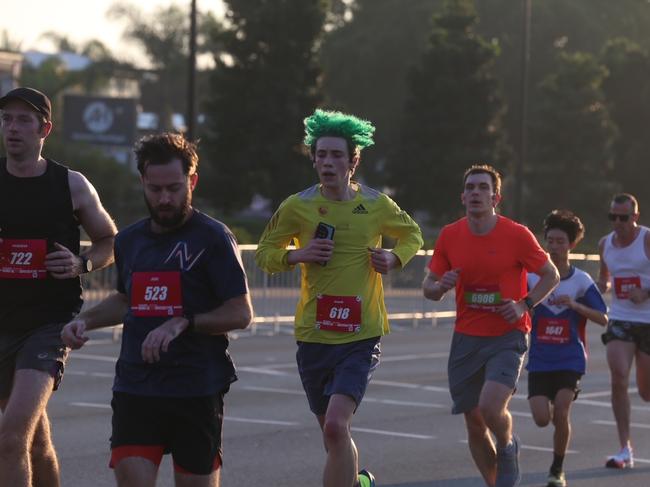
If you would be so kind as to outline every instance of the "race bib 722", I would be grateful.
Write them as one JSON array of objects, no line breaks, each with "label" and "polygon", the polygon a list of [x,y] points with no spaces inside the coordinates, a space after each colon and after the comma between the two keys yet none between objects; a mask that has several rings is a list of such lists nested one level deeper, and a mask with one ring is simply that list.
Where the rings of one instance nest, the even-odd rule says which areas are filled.
[{"label": "race bib 722", "polygon": [[44,239],[2,239],[2,244],[0,244],[0,278],[9,279],[45,279],[47,276],[47,271],[45,266],[45,262],[47,251],[47,241]]}]

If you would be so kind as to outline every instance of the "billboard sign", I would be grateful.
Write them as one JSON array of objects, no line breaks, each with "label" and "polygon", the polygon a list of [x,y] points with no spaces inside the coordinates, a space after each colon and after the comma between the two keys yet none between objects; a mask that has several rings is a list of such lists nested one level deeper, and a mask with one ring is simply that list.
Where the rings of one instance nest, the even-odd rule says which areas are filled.
[{"label": "billboard sign", "polygon": [[136,109],[136,100],[132,98],[117,98],[71,95],[65,95],[64,100],[64,123],[65,133],[68,140],[86,142],[92,144],[127,146],[132,145],[135,139],[137,114]]}]

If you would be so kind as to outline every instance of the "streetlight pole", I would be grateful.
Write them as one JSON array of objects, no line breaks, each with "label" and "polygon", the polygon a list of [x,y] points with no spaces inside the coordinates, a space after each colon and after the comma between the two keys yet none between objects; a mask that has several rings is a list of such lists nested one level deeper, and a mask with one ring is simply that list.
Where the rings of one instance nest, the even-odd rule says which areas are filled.
[{"label": "streetlight pole", "polygon": [[523,18],[521,75],[520,108],[520,147],[519,156],[517,160],[515,173],[516,177],[514,214],[517,220],[523,220],[523,194],[525,187],[525,168],[527,160],[527,151],[528,135],[527,131],[528,119],[528,95],[530,52],[530,42],[531,10],[532,12],[531,0],[523,0]]},{"label": "streetlight pole", "polygon": [[191,0],[190,27],[189,50],[189,68],[188,75],[187,98],[187,119],[186,123],[187,127],[186,136],[188,140],[193,141],[195,137],[195,124],[196,120],[195,109],[196,104],[195,99],[196,84],[195,80],[196,72],[196,47],[197,25],[197,15],[196,0]]}]

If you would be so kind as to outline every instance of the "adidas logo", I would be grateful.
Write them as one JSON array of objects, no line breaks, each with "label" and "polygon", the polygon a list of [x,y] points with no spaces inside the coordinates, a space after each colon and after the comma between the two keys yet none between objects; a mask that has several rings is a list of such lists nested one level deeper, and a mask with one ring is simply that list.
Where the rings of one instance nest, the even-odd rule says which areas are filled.
[{"label": "adidas logo", "polygon": [[355,214],[368,214],[368,212],[366,208],[365,208],[363,204],[359,204],[358,206],[353,209],[352,213]]}]

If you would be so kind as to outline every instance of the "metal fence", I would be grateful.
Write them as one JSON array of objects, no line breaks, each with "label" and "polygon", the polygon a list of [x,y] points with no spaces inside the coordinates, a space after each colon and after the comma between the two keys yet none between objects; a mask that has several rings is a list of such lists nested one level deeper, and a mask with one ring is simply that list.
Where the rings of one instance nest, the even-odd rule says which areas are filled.
[{"label": "metal fence", "polygon": [[[390,272],[384,279],[385,299],[391,325],[404,326],[437,325],[439,320],[452,320],[455,316],[455,306],[453,293],[448,293],[439,303],[424,299],[420,287],[433,251],[419,251],[404,269]],[[255,313],[254,322],[250,329],[250,333],[266,332],[273,333],[292,330],[295,307],[300,293],[300,270],[298,265],[292,271],[269,275],[257,267],[254,260],[256,245],[240,245],[241,255],[248,278],[251,296]],[[116,275],[115,266],[110,267],[82,276],[86,306],[90,306],[107,296],[115,289]],[[595,278],[598,271],[599,255],[571,254],[572,262]]]}]

